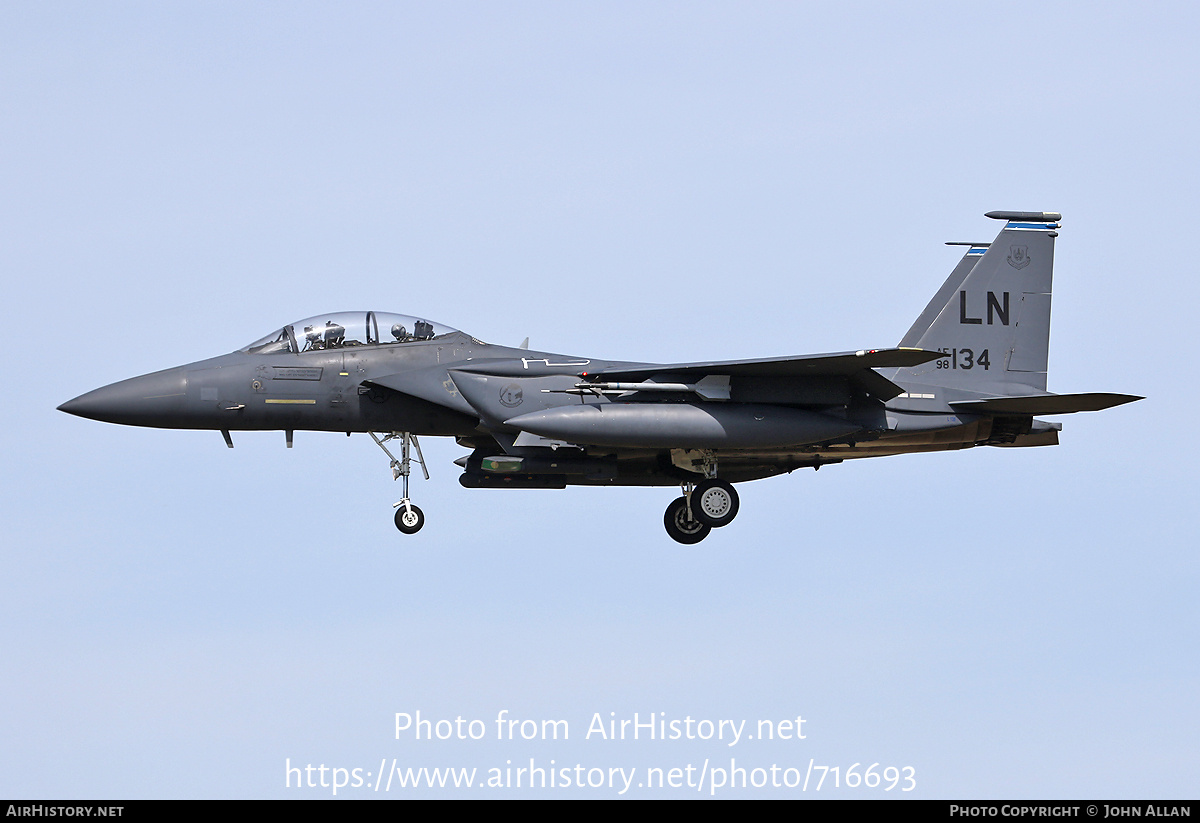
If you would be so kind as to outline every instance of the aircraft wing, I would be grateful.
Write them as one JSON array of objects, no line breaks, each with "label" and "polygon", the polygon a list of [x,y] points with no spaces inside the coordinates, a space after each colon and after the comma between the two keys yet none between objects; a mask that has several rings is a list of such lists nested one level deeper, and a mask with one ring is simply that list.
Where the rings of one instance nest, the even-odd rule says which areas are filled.
[{"label": "aircraft wing", "polygon": [[642,379],[655,375],[669,375],[680,379],[699,378],[711,375],[738,377],[828,380],[832,378],[845,378],[873,396],[886,401],[902,393],[904,389],[873,370],[879,368],[909,367],[945,357],[944,353],[919,349],[893,348],[839,353],[728,361],[719,361],[614,367],[588,373],[587,378],[592,381],[608,381],[624,378]]},{"label": "aircraft wing", "polygon": [[954,409],[965,412],[979,412],[993,414],[1050,415],[1102,410],[1144,398],[1138,396],[1109,393],[1080,393],[1076,394],[1054,394],[1002,397],[980,400],[954,402],[950,404]]},{"label": "aircraft wing", "polygon": [[616,367],[588,373],[589,378],[602,377],[606,379],[625,377],[644,377],[656,374],[691,375],[697,377],[710,374],[738,376],[785,377],[803,377],[850,376],[866,369],[910,367],[947,357],[946,353],[912,348],[891,348],[838,353],[729,361],[719,361]]}]

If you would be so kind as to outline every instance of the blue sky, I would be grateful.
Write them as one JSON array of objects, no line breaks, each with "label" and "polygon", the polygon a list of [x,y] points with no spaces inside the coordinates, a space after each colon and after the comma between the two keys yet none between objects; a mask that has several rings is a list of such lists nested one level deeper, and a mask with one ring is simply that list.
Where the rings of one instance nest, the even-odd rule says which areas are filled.
[{"label": "blue sky", "polygon": [[[747,767],[912,766],[918,797],[1177,797],[1194,795],[1199,716],[1193,437],[1184,423],[1199,399],[1188,362],[1198,287],[1186,251],[1197,204],[1195,10],[1190,5],[1062,4],[1021,8],[952,4],[139,4],[52,3],[0,7],[0,249],[11,333],[3,441],[0,721],[0,795],[37,797],[326,797],[331,789],[286,788],[286,762],[377,771],[380,763],[488,768],[525,763],[661,769],[736,760]],[[992,239],[991,209],[1060,211],[1049,385],[1052,391],[1120,391],[1148,397],[1134,406],[1063,418],[1062,446],[869,460],[744,485],[740,519],[696,547],[678,547],[661,530],[670,489],[473,492],[458,486],[453,442],[423,442],[433,478],[413,487],[428,523],[407,539],[390,524],[399,489],[370,439],[322,434],[243,434],[230,452],[216,433],[128,429],[67,417],[55,405],[105,383],[233,350],[296,318],[350,308],[420,314],[493,342],[616,359],[679,361],[838,351],[895,344],[959,257],[943,241]],[[747,720],[805,717],[805,740],[606,742],[583,738],[593,715]],[[491,721],[504,709],[510,717],[569,720],[570,741],[418,741],[394,735],[396,712]],[[718,796],[893,796],[899,791],[746,789]],[[537,791],[547,796],[614,797],[602,788]],[[633,796],[691,796],[695,790],[633,788]],[[358,788],[338,796],[411,796]]]}]

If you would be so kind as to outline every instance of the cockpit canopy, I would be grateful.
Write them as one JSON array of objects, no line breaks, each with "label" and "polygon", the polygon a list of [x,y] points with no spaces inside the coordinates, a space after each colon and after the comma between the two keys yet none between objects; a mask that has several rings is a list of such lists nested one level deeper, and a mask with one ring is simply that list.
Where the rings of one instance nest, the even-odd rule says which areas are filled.
[{"label": "cockpit canopy", "polygon": [[455,329],[408,315],[368,311],[364,312],[342,312],[315,316],[287,325],[239,350],[252,354],[301,353],[320,350],[379,345],[391,345],[430,340],[455,332]]}]

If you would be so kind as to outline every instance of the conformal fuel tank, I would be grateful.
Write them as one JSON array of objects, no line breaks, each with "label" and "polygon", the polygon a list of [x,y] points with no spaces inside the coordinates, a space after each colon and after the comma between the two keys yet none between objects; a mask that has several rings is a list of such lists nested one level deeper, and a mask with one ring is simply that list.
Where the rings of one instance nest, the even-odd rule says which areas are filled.
[{"label": "conformal fuel tank", "polygon": [[506,420],[506,424],[537,435],[583,445],[668,449],[675,448],[725,449],[778,447],[816,443],[842,437],[861,430],[855,423],[825,414],[776,405],[705,403],[614,403],[571,405],[522,415]]}]

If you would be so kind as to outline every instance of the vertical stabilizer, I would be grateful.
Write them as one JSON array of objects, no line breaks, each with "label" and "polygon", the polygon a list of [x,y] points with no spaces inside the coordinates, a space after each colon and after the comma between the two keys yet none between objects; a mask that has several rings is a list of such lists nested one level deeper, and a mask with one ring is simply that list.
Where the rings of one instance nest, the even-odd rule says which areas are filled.
[{"label": "vertical stabilizer", "polygon": [[904,338],[900,345],[947,352],[947,358],[897,372],[895,378],[995,395],[1021,395],[1046,391],[1054,244],[1060,215],[1051,213],[989,212],[986,216],[1007,222],[990,246],[973,245]]}]

